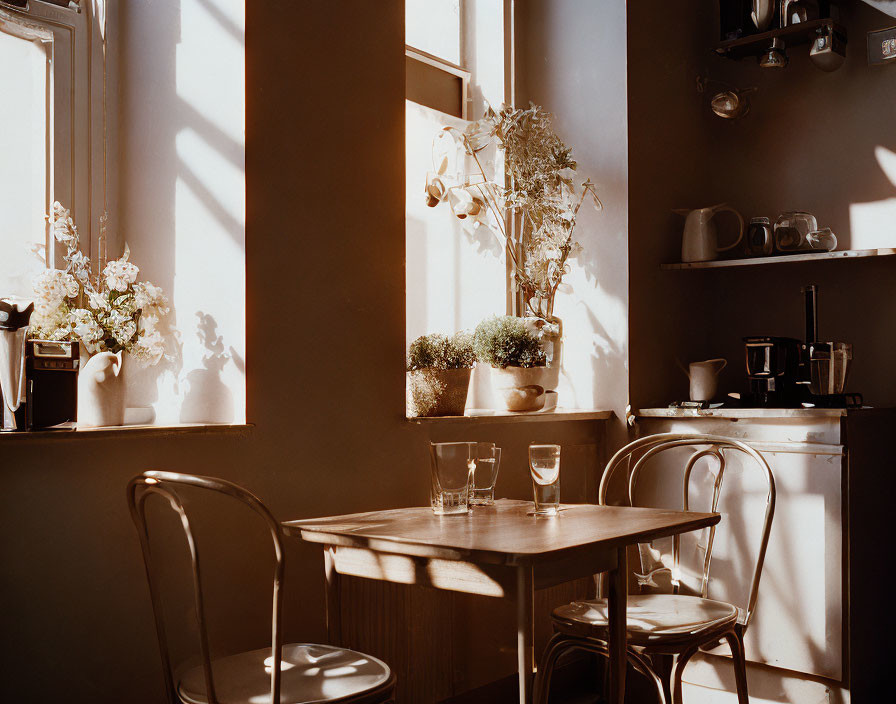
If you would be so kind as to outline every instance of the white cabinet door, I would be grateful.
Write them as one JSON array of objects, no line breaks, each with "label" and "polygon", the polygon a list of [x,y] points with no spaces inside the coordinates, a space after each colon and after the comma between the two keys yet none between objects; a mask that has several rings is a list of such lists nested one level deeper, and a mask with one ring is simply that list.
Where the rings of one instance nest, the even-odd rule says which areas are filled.
[{"label": "white cabinet door", "polygon": [[[748,660],[841,681],[843,673],[843,534],[841,490],[845,456],[841,445],[776,441],[770,443],[754,442],[754,447],[761,451],[771,466],[777,486],[776,509],[755,612],[745,637]],[[757,473],[744,471],[745,455],[730,453],[719,510],[723,515],[714,541],[709,597],[745,606],[763,513],[765,488]],[[666,466],[644,474],[646,505],[681,506],[681,473],[679,457],[669,456]],[[682,556],[698,557],[706,541],[696,533],[682,543]],[[656,421],[642,424],[642,435],[669,431],[668,424]],[[719,428],[703,428],[700,421],[690,421],[687,430],[695,433],[718,432]],[[686,586],[694,586],[692,570],[682,569],[682,579]],[[706,510],[706,505],[691,501],[693,510]],[[751,443],[749,433],[740,438]],[[746,424],[737,424],[742,434]]]},{"label": "white cabinet door", "polygon": [[805,454],[798,452],[763,453],[773,470],[777,486],[777,506],[755,614],[746,635],[747,656],[750,660],[841,681],[843,665],[843,572],[841,498],[842,454]]}]

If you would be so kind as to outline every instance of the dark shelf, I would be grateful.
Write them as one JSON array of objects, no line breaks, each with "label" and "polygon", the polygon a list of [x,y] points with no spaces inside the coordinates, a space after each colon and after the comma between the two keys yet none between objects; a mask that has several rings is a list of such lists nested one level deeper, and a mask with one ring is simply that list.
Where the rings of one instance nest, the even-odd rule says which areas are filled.
[{"label": "dark shelf", "polygon": [[846,40],[846,28],[831,18],[825,18],[796,24],[732,40],[722,41],[713,48],[717,54],[734,59],[738,59],[748,56],[756,56],[766,51],[771,40],[775,38],[781,38],[787,47],[813,42],[819,34],[819,29],[830,28],[841,35],[844,44]]}]

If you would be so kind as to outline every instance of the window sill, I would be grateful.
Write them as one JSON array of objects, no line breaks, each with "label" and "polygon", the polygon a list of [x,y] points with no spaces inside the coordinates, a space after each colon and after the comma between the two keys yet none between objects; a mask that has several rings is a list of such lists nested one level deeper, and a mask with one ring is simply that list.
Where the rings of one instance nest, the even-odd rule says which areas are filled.
[{"label": "window sill", "polygon": [[134,425],[88,428],[77,428],[71,423],[51,429],[21,432],[10,432],[0,433],[0,443],[15,441],[40,441],[69,439],[77,437],[89,437],[95,439],[125,435],[134,436],[168,437],[178,435],[224,434],[245,436],[255,426],[251,424],[185,424],[163,425]]},{"label": "window sill", "polygon": [[477,423],[486,424],[532,422],[583,421],[601,421],[610,419],[613,415],[613,411],[609,410],[556,408],[548,411],[516,412],[482,409],[470,409],[464,416],[408,417],[406,421],[416,424],[444,424]]}]

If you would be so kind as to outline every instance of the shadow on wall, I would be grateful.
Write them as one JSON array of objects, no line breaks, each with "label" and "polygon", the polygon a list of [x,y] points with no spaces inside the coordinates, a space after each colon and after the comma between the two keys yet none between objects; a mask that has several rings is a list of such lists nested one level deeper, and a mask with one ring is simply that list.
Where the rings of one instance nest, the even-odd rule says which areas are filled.
[{"label": "shadow on wall", "polygon": [[[128,224],[127,239],[146,276],[163,287],[171,302],[170,324],[181,329],[182,339],[169,335],[172,360],[136,374],[129,385],[129,406],[154,406],[158,422],[229,422],[242,415],[242,365],[238,361],[244,348],[244,265],[245,255],[243,91],[233,75],[242,65],[245,41],[237,0],[136,0],[120,5],[119,51],[121,70],[121,172],[129,175],[120,183],[122,220]],[[199,318],[197,335],[191,334],[193,314]],[[237,349],[225,354],[224,338]],[[225,368],[231,358],[235,367]]]},{"label": "shadow on wall", "polygon": [[224,423],[232,422],[234,418],[234,406],[233,393],[223,381],[221,375],[223,368],[232,357],[234,350],[230,347],[230,355],[226,352],[222,336],[217,333],[217,323],[214,317],[201,311],[196,314],[198,319],[197,336],[206,351],[202,361],[202,368],[192,370],[185,376],[188,388],[181,407],[180,420],[183,423],[213,422]]}]

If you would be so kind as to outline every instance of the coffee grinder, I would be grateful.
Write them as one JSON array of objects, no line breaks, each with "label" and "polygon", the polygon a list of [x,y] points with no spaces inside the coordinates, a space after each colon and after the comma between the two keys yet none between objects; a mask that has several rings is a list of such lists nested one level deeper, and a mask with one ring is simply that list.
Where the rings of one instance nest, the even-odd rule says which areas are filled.
[{"label": "coffee grinder", "polygon": [[0,431],[7,432],[28,430],[28,421],[26,363],[26,344],[30,320],[34,308],[33,303],[13,297],[0,299]]}]

